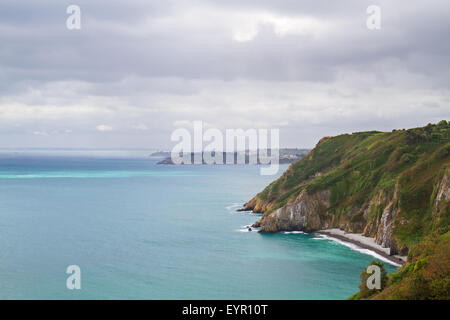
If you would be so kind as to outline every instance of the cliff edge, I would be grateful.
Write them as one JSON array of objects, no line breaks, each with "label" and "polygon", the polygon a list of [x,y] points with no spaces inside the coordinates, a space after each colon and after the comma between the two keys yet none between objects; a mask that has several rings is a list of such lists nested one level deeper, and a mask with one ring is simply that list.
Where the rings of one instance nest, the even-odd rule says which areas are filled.
[{"label": "cliff edge", "polygon": [[430,124],[424,127],[389,132],[369,131],[323,138],[311,152],[302,159],[292,164],[284,174],[243,206],[247,210],[263,213],[262,219],[254,224],[259,227],[261,232],[271,232],[299,230],[309,232],[332,228],[338,228],[350,233],[360,233],[365,236],[374,238],[377,244],[390,249],[390,255],[407,255],[410,249],[431,233],[443,234],[448,231],[450,188],[450,124],[444,120],[436,124]]}]

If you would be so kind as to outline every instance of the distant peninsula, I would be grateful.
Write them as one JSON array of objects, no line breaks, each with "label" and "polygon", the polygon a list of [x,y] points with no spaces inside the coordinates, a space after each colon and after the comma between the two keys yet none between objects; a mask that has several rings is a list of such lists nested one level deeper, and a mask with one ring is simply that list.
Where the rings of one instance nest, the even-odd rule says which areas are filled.
[{"label": "distant peninsula", "polygon": [[[289,164],[298,161],[311,151],[311,149],[287,148],[279,148],[279,164]],[[231,153],[223,152],[223,158],[225,163],[228,159],[232,158],[234,164],[237,164],[238,155],[245,155],[245,163],[249,163],[249,158],[248,151],[243,151],[241,152],[237,152]],[[174,165],[169,152],[161,151],[157,152],[153,153],[149,157],[163,157],[165,158],[156,164],[167,165]],[[196,153],[190,153],[190,157],[192,160],[192,164]],[[206,162],[202,160],[202,164],[206,164]],[[203,160],[203,153],[202,158]]]}]

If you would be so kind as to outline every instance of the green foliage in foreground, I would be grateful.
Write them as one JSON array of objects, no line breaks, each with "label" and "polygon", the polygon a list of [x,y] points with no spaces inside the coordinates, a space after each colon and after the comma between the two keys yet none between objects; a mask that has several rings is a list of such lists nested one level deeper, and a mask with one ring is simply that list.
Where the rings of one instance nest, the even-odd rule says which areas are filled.
[{"label": "green foliage in foreground", "polygon": [[429,299],[450,300],[450,231],[440,236],[435,234],[429,236],[417,246],[409,252],[409,262],[401,267],[397,272],[389,275],[386,286],[383,291],[370,293],[370,291],[362,287],[363,279],[360,288],[360,292],[349,298],[352,299],[384,299],[407,300],[422,300]]},{"label": "green foliage in foreground", "polygon": [[360,275],[361,281],[359,286],[360,292],[356,294],[349,298],[349,300],[367,299],[381,292],[386,286],[388,279],[387,273],[382,262],[372,260],[369,266],[374,265],[379,267],[381,272],[380,273],[380,289],[369,289],[367,285],[367,279],[371,276],[366,270],[368,269],[362,271]]}]

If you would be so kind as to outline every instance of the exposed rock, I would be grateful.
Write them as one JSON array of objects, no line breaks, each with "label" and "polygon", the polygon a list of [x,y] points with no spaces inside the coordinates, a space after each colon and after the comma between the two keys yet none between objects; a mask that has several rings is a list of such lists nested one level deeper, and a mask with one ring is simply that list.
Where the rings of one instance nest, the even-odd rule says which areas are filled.
[{"label": "exposed rock", "polygon": [[330,220],[326,214],[325,208],[329,207],[329,198],[330,192],[326,190],[309,195],[305,189],[297,197],[294,201],[279,209],[263,217],[260,224],[260,232],[271,232],[295,230],[312,231],[326,228],[330,225]]},{"label": "exposed rock", "polygon": [[448,170],[447,172],[442,179],[439,185],[438,184],[438,189],[435,202],[435,207],[434,212],[438,211],[441,204],[444,200],[449,202],[450,196],[450,174]]},{"label": "exposed rock", "polygon": [[377,234],[375,238],[376,242],[385,248],[389,248],[390,246],[391,235],[392,233],[393,217],[394,216],[392,208],[393,208],[393,202],[390,202],[383,212],[378,228]]},{"label": "exposed rock", "polygon": [[244,206],[243,208],[240,208],[235,211],[240,212],[252,211],[252,209]]}]

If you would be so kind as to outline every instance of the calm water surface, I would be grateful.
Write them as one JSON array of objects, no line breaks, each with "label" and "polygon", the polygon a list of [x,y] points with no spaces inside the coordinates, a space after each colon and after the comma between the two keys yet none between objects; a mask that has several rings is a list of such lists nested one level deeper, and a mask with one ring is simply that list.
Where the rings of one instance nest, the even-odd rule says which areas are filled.
[{"label": "calm water surface", "polygon": [[[332,241],[301,233],[260,234],[246,231],[245,227],[259,218],[254,215],[234,211],[277,177],[260,176],[258,166],[166,166],[156,165],[157,160],[141,159],[101,159],[52,157],[28,158],[0,158],[0,298],[5,299],[205,299],[346,299],[358,290],[359,274],[374,258]],[[80,266],[82,274],[82,290],[68,290],[66,286],[66,267],[74,264]],[[396,267],[385,265],[391,273]],[[282,165],[279,175],[288,167]]]}]

